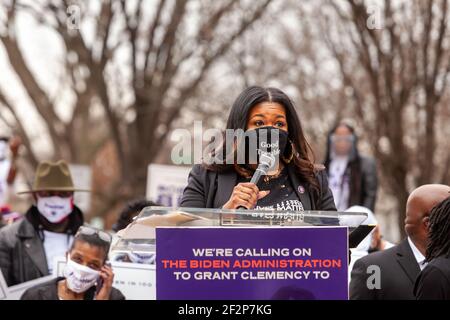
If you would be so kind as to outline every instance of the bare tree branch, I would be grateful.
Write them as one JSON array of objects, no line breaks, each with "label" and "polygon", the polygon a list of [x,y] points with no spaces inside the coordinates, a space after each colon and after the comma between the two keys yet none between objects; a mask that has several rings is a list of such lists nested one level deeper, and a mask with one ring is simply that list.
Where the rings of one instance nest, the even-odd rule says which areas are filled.
[{"label": "bare tree branch", "polygon": [[37,166],[38,160],[33,150],[31,141],[24,127],[15,110],[9,102],[1,91],[0,92],[0,107],[1,105],[7,108],[12,115],[15,121],[14,127],[11,127],[17,129],[20,135],[27,150],[27,155],[28,159],[33,166]]}]

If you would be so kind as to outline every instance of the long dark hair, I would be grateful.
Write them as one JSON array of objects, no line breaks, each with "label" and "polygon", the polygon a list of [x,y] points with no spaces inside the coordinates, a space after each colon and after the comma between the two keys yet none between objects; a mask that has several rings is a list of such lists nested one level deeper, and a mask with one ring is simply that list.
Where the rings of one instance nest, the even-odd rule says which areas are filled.
[{"label": "long dark hair", "polygon": [[[344,121],[340,121],[329,131],[327,139],[327,148],[324,163],[328,174],[331,160],[332,145],[331,138],[336,131],[339,127],[346,127],[351,133],[353,135],[354,141],[348,165],[350,172],[350,189],[351,193],[348,206],[352,206],[350,205],[361,203],[362,191],[362,179],[361,158],[357,146],[358,142],[358,138],[356,134],[353,126],[348,123]],[[374,208],[370,208],[371,210]]]},{"label": "long dark hair", "polygon": [[137,199],[131,201],[126,204],[119,216],[119,218],[115,224],[113,225],[112,230],[116,232],[125,228],[133,221],[133,218],[137,216],[145,207],[154,206],[158,206],[160,205],[152,201],[148,201],[145,199]]},{"label": "long dark hair", "polygon": [[450,254],[450,196],[448,198],[437,205],[432,209],[430,213],[429,224],[429,231],[428,235],[429,241],[426,252],[426,261],[428,262],[437,257]]},{"label": "long dark hair", "polygon": [[[314,154],[312,149],[305,137],[300,120],[298,116],[293,103],[285,93],[276,88],[265,88],[257,86],[251,86],[243,91],[236,99],[231,109],[227,122],[226,129],[239,130],[237,129],[247,130],[247,125],[249,114],[253,107],[261,103],[266,102],[278,103],[284,107],[288,126],[288,135],[291,143],[290,147],[286,148],[286,158],[289,158],[292,153],[293,156],[291,162],[300,178],[309,183],[316,195],[319,191],[319,185],[315,173],[322,167],[316,167],[314,163]],[[246,169],[234,164],[218,164],[206,165],[207,169],[214,171],[222,171],[230,169],[235,169],[240,175],[246,175]],[[225,141],[222,150],[226,150]]]},{"label": "long dark hair", "polygon": [[350,131],[354,138],[353,148],[351,151],[351,156],[352,160],[357,160],[359,157],[359,152],[357,146],[358,142],[358,138],[356,134],[355,129],[353,126],[348,123],[344,121],[340,121],[335,125],[334,125],[328,133],[327,140],[327,147],[324,164],[328,166],[331,161],[331,157],[332,145],[331,138],[338,128],[343,127],[347,128]]}]

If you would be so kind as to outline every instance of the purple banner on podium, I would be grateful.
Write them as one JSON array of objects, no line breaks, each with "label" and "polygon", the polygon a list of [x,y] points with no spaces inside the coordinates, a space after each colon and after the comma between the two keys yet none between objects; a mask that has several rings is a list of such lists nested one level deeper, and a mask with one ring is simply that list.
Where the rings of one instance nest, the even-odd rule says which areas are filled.
[{"label": "purple banner on podium", "polygon": [[282,300],[348,300],[348,247],[346,227],[277,227],[255,228],[223,228],[219,227],[203,228],[182,228],[157,228],[156,233],[157,262],[156,279],[157,299],[168,300]]}]

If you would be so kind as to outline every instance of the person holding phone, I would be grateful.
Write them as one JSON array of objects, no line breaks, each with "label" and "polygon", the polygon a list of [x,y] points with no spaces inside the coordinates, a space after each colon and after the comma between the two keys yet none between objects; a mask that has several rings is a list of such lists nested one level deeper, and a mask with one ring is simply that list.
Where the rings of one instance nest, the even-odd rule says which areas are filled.
[{"label": "person holding phone", "polygon": [[75,236],[73,243],[67,254],[67,262],[64,272],[64,276],[36,286],[25,291],[20,300],[125,300],[124,295],[117,289],[113,287],[114,274],[111,266],[107,263],[107,259],[111,241],[111,235],[101,230],[85,226],[81,226]]}]

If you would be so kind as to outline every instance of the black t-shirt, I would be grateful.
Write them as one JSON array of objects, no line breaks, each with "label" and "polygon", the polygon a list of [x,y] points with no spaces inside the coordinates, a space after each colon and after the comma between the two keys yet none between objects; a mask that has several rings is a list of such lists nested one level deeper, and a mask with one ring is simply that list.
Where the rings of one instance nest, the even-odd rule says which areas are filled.
[{"label": "black t-shirt", "polygon": [[[279,210],[300,211],[304,211],[304,208],[293,187],[288,175],[287,169],[285,166],[278,177],[267,179],[268,176],[263,176],[258,183],[258,188],[262,191],[270,190],[270,193],[266,196],[258,201],[254,210],[273,210],[271,209]],[[242,177],[238,179],[238,183],[251,181]]]}]

